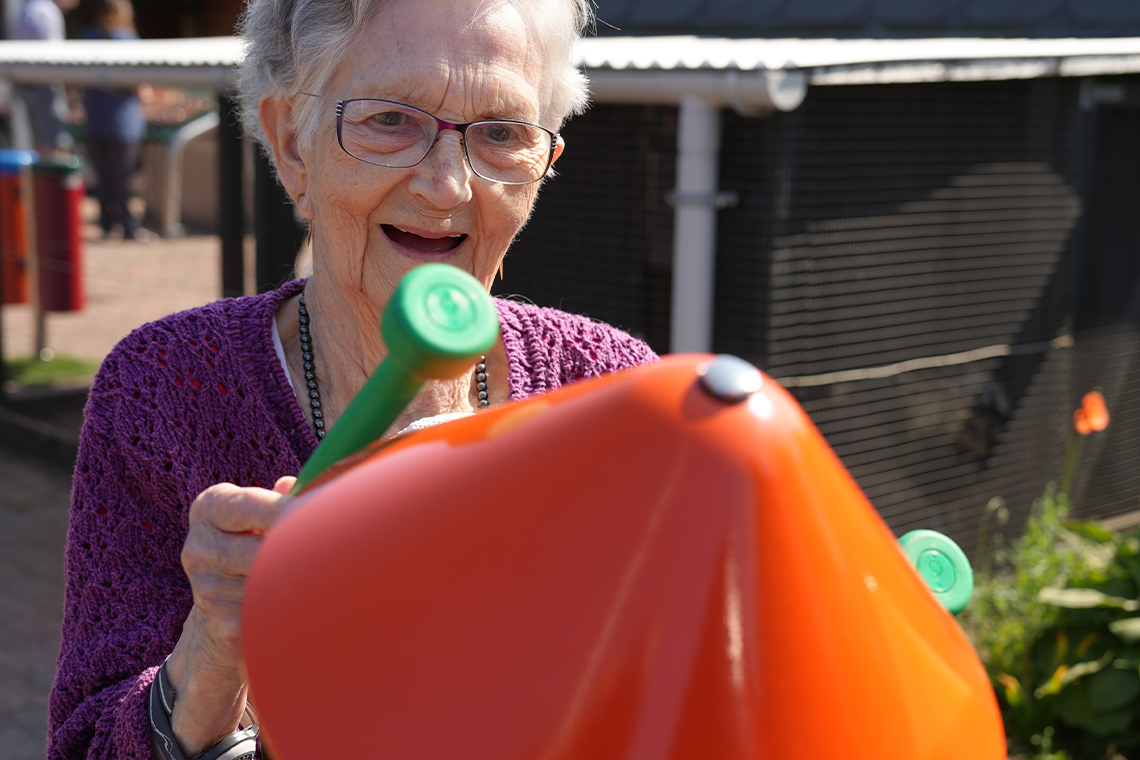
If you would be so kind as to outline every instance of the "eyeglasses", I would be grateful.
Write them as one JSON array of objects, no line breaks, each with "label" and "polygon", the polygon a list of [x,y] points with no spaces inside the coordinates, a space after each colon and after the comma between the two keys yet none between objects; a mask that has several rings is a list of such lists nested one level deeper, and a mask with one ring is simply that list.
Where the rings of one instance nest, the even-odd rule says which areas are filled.
[{"label": "eyeglasses", "polygon": [[459,131],[468,163],[477,176],[492,182],[516,185],[533,183],[545,176],[553,160],[560,136],[540,126],[522,121],[500,119],[458,123],[447,122],[413,106],[383,99],[360,99],[340,100],[310,93],[299,93],[336,102],[338,142],[347,154],[364,162],[388,168],[408,168],[420,164],[431,151],[445,130]]}]

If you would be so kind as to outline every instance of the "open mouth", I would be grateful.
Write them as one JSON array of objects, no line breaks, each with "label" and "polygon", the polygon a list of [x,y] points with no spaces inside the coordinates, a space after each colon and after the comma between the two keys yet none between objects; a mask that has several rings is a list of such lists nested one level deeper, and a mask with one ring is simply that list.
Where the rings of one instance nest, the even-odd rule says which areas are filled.
[{"label": "open mouth", "polygon": [[406,247],[429,253],[439,253],[451,251],[459,247],[468,238],[466,234],[453,235],[436,237],[425,237],[388,224],[382,224],[381,227],[384,233],[394,242]]}]

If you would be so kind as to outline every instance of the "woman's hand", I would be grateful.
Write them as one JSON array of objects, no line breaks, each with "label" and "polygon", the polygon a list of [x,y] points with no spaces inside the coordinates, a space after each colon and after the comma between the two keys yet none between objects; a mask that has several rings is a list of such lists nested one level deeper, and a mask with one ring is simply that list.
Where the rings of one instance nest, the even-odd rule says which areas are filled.
[{"label": "woman's hand", "polygon": [[175,696],[171,725],[185,757],[192,757],[236,730],[246,704],[246,687],[241,644],[241,614],[247,577],[263,536],[281,512],[295,477],[280,478],[271,490],[223,484],[210,487],[196,498],[189,511],[189,532],[180,558],[192,587],[193,605],[167,666]]}]

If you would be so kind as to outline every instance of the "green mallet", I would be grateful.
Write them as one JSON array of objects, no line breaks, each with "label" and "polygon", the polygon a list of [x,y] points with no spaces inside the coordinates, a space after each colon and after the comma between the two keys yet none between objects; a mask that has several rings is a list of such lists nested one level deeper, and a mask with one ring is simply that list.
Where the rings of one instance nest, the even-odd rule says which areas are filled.
[{"label": "green mallet", "polygon": [[476,359],[492,347],[499,334],[498,317],[490,297],[481,283],[463,270],[444,264],[425,264],[409,272],[398,285],[382,315],[380,329],[389,353],[305,464],[291,493],[299,494],[318,476],[332,465],[380,438],[414,397],[427,379],[448,379],[464,373]]},{"label": "green mallet", "polygon": [[952,539],[938,532],[930,530],[913,530],[898,539],[904,553],[940,603],[953,615],[960,613],[967,605],[973,590],[973,576],[972,569],[964,553]]}]

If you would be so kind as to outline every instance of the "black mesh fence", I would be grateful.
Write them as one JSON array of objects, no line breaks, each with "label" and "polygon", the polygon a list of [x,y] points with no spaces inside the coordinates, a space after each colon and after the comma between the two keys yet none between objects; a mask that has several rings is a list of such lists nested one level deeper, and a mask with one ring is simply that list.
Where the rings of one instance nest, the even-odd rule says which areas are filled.
[{"label": "black mesh fence", "polygon": [[[750,359],[790,387],[893,530],[927,527],[943,530],[972,551],[978,518],[989,499],[1002,496],[1013,514],[1015,531],[1048,480],[1058,480],[1073,410],[1086,390],[1102,387],[1114,416],[1107,432],[1089,438],[1074,493],[1079,513],[1104,517],[1140,509],[1140,373],[1133,371],[1140,318],[1140,110],[1134,107],[1140,83],[1125,76],[1098,81],[1073,79],[813,88],[799,110],[764,120],[723,113],[721,188],[739,193],[740,204],[719,214],[715,349]],[[570,123],[565,132],[571,147],[560,166],[564,174],[545,188],[535,217],[508,259],[507,283],[513,291],[621,325],[666,350],[673,218],[663,196],[673,185],[676,110],[604,106]]]},{"label": "black mesh fence", "polygon": [[539,304],[583,314],[614,324],[649,342],[660,353],[668,348],[673,216],[664,196],[675,186],[676,109],[652,107],[598,107],[569,123],[563,133],[568,147],[556,166],[560,174],[542,187],[535,214],[506,257],[504,280],[496,285],[495,295],[520,295]]}]

